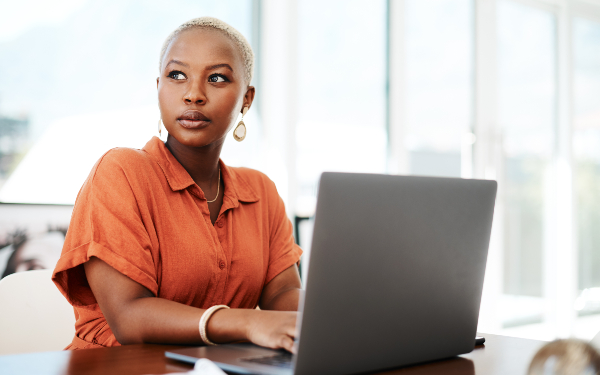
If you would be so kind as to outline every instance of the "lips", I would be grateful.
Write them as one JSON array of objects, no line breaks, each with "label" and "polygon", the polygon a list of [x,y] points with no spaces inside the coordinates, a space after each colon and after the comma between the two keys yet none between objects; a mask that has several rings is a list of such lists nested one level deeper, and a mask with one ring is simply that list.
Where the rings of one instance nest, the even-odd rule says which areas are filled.
[{"label": "lips", "polygon": [[210,121],[204,114],[199,111],[193,110],[188,110],[181,115],[177,120],[182,126],[189,129],[198,128],[208,125]]}]

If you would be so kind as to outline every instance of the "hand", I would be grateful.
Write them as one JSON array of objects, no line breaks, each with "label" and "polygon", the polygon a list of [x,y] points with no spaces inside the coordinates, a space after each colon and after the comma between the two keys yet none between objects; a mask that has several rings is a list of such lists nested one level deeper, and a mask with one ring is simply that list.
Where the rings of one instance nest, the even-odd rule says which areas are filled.
[{"label": "hand", "polygon": [[294,339],[297,335],[296,322],[298,316],[298,312],[276,311],[268,311],[260,310],[255,312],[249,320],[247,331],[247,338],[253,343],[257,345],[273,349],[284,349],[295,354],[296,350],[294,344]]}]

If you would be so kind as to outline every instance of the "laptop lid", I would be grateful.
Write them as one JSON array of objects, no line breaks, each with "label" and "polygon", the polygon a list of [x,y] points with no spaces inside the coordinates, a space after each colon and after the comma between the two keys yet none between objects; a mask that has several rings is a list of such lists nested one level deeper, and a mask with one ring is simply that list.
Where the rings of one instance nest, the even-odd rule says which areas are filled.
[{"label": "laptop lid", "polygon": [[497,186],[496,181],[428,177],[338,173],[323,173],[320,181],[314,229],[300,332],[300,339],[294,373],[299,375],[320,373],[335,374],[357,373],[395,367],[450,357],[473,350],[477,324]]},{"label": "laptop lid", "polygon": [[[350,374],[396,367],[445,358],[473,350],[497,186],[496,181],[323,172],[320,182],[305,297],[301,304],[300,338],[293,373],[297,375],[320,374]],[[174,350],[166,353],[167,357],[192,362],[199,358],[209,358],[228,371],[243,373],[290,374],[293,370],[258,364],[247,360],[257,357],[270,356],[277,352],[247,344],[235,344]]]}]

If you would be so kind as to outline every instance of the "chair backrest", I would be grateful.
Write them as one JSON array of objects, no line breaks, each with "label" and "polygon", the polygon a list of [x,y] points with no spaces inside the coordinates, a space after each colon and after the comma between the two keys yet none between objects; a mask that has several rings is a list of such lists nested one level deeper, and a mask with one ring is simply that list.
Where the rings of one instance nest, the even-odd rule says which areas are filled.
[{"label": "chair backrest", "polygon": [[62,295],[51,280],[52,270],[36,270],[12,274],[0,280],[0,355],[42,351],[62,350],[72,341],[75,331],[75,318],[73,308]]}]

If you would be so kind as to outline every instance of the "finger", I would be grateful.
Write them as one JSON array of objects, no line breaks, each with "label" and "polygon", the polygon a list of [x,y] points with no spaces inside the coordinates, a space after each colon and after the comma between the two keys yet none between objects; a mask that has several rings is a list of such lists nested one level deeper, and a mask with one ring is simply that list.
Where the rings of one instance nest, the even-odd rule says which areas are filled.
[{"label": "finger", "polygon": [[285,333],[293,338],[298,337],[298,331],[295,319],[294,321],[289,324],[286,325],[284,331]]},{"label": "finger", "polygon": [[282,348],[294,354],[296,354],[296,349],[294,345],[294,342],[292,338],[288,336],[283,336],[280,344]]}]

